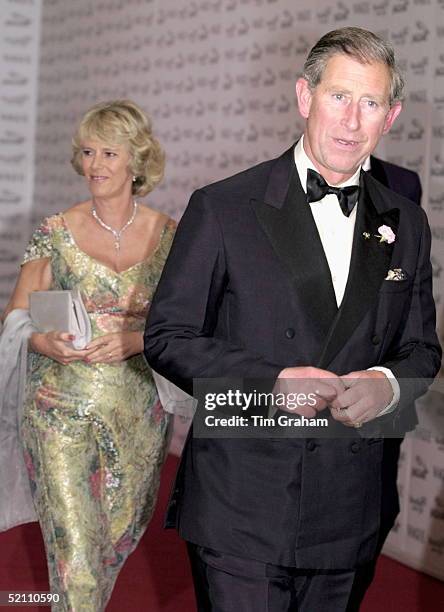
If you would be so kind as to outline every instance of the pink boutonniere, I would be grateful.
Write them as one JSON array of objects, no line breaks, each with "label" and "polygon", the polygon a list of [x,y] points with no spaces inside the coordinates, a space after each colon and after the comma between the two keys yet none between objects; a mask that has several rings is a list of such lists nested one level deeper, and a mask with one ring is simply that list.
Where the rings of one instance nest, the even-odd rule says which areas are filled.
[{"label": "pink boutonniere", "polygon": [[387,242],[387,244],[392,244],[395,240],[396,236],[393,231],[390,227],[386,225],[383,225],[378,228],[379,235],[376,235],[380,242]]},{"label": "pink boutonniere", "polygon": [[[378,238],[380,243],[384,243],[391,244],[395,241],[396,237],[395,233],[393,231],[388,225],[383,225],[378,228],[379,234],[375,234],[374,237]],[[361,234],[365,240],[369,240],[371,237],[371,233],[366,231]]]}]

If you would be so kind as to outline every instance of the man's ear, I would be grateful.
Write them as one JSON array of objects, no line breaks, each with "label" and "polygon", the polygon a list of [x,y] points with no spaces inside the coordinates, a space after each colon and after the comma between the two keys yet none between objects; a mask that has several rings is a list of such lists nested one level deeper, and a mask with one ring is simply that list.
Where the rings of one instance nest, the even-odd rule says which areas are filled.
[{"label": "man's ear", "polygon": [[400,113],[402,109],[402,103],[399,101],[393,104],[389,110],[386,116],[383,129],[383,135],[387,134],[391,128],[394,122]]},{"label": "man's ear", "polygon": [[296,93],[298,104],[299,111],[301,115],[304,119],[308,118],[311,105],[312,97],[312,92],[309,86],[308,81],[302,77],[297,80],[296,85]]}]

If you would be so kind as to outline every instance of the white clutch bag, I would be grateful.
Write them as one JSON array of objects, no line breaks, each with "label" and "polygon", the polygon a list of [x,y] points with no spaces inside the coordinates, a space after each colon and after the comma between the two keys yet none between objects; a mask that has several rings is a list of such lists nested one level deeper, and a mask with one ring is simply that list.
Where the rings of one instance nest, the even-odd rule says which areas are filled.
[{"label": "white clutch bag", "polygon": [[30,315],[33,322],[37,329],[42,332],[57,331],[67,332],[76,336],[72,343],[74,349],[81,350],[91,341],[92,336],[90,320],[80,294],[79,290],[77,288],[70,290],[36,291],[30,294]]}]

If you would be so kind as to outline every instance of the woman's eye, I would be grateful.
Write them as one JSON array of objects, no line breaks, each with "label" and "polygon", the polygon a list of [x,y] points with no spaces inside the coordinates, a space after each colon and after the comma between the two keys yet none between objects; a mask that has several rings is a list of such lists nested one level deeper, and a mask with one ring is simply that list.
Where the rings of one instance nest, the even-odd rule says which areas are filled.
[{"label": "woman's eye", "polygon": [[88,149],[82,149],[82,155],[86,157],[91,155],[92,153],[92,151]]}]

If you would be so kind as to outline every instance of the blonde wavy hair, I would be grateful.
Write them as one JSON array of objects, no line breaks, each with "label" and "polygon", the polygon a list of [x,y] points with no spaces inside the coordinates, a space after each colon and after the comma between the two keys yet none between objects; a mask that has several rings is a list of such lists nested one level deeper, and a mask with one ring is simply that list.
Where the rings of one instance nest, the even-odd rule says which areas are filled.
[{"label": "blonde wavy hair", "polygon": [[82,151],[85,139],[96,139],[107,144],[122,144],[127,147],[130,155],[129,168],[135,179],[132,185],[132,195],[144,196],[153,190],[163,177],[165,164],[165,154],[158,141],[153,135],[151,121],[145,113],[133,102],[129,100],[114,100],[96,104],[85,113],[72,140],[72,149],[73,153],[71,163],[78,174],[83,175],[82,162]]}]

